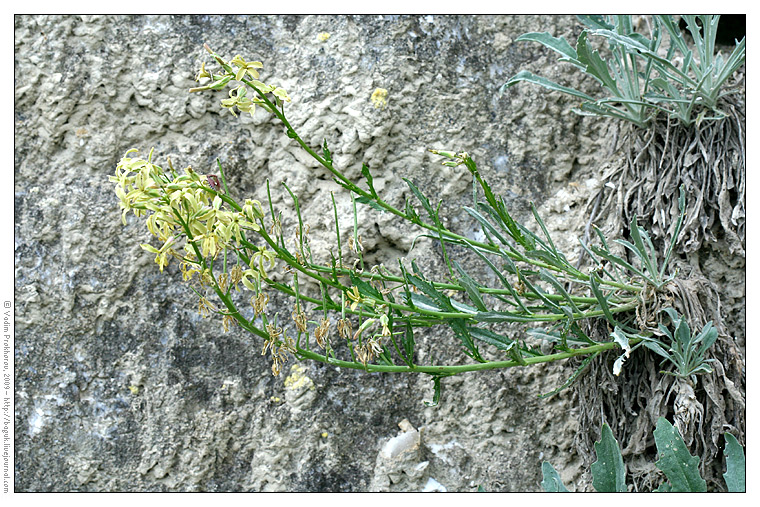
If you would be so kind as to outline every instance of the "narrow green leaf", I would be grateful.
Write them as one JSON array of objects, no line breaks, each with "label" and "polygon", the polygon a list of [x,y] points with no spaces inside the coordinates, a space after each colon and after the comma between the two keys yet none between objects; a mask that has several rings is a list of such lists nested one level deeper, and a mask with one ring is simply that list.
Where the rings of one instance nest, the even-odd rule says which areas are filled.
[{"label": "narrow green leaf", "polygon": [[377,301],[385,301],[382,294],[374,287],[370,284],[363,280],[359,277],[352,271],[350,271],[349,274],[350,279],[353,285],[357,287],[360,294],[364,296],[368,297]]},{"label": "narrow green leaf", "polygon": [[406,199],[404,212],[407,219],[414,223],[418,223],[421,221],[419,216],[416,211],[411,205],[408,198]]},{"label": "narrow green leaf", "polygon": [[617,440],[615,439],[609,426],[606,423],[602,426],[600,442],[595,442],[595,449],[597,457],[597,461],[591,464],[591,470],[593,478],[593,485],[597,492],[627,492],[627,487],[625,481],[625,468]]},{"label": "narrow green leaf", "polygon": [[544,291],[537,287],[532,284],[526,277],[521,274],[520,279],[530,292],[534,293],[547,307],[559,313],[562,313],[560,307],[552,301],[546,297]]},{"label": "narrow green leaf", "polygon": [[521,352],[514,341],[512,345],[508,350],[509,355],[511,359],[518,363],[518,364],[523,366],[528,365],[523,356]]},{"label": "narrow green leaf", "polygon": [[584,359],[579,366],[567,380],[559,387],[548,393],[542,394],[537,397],[541,398],[545,398],[553,395],[571,386],[580,376],[585,370],[594,358],[596,358],[601,352],[595,352]]},{"label": "narrow green leaf", "polygon": [[531,210],[536,221],[538,223],[548,242],[549,250],[559,259],[561,256],[553,242],[549,233],[534,204],[531,201]]},{"label": "narrow green leaf", "polygon": [[[436,303],[446,310],[453,310],[453,308],[448,297],[437,291],[431,283],[424,279],[423,279],[421,275],[407,275],[408,282],[410,282]],[[416,266],[413,262],[413,268],[416,272]]]},{"label": "narrow green leaf", "polygon": [[436,407],[439,403],[441,395],[441,376],[435,375],[433,377],[433,383],[434,393],[433,398],[431,402],[425,401],[424,400],[424,404],[429,407]]},{"label": "narrow green leaf", "polygon": [[575,61],[579,66],[580,64],[577,60],[577,54],[574,48],[562,37],[557,38],[546,32],[532,32],[521,35],[515,41],[527,41],[538,42],[562,55],[564,58]]},{"label": "narrow green leaf", "polygon": [[503,245],[508,245],[508,242],[484,216],[475,210],[466,206],[462,208],[480,223],[482,229],[486,231],[497,238]]},{"label": "narrow green leaf", "polygon": [[486,307],[478,289],[477,285],[473,279],[468,275],[457,261],[453,261],[454,266],[461,276],[458,281],[463,287],[467,293],[470,299],[479,311],[487,311],[487,307]]},{"label": "narrow green leaf", "polygon": [[562,482],[562,481],[559,475],[552,465],[545,460],[542,464],[542,471],[543,479],[541,484],[545,492],[569,492]]},{"label": "narrow green leaf", "polygon": [[379,211],[384,212],[388,211],[382,207],[374,200],[364,196],[355,197],[355,201],[361,204],[367,205]]},{"label": "narrow green leaf", "polygon": [[451,319],[446,321],[463,344],[465,348],[465,353],[477,361],[482,363],[487,362],[481,356],[477,347],[474,343],[470,334],[462,319]]},{"label": "narrow green leaf", "polygon": [[650,338],[644,337],[643,346],[651,350],[666,359],[672,359],[670,355],[664,348],[662,343],[657,340]]},{"label": "narrow green leaf", "polygon": [[655,442],[660,458],[656,463],[657,467],[665,473],[673,492],[706,492],[706,483],[699,473],[699,457],[691,455],[677,429],[664,418],[660,417],[657,422],[656,428],[654,432]]},{"label": "narrow green leaf", "polygon": [[523,70],[516,75],[500,88],[500,93],[503,94],[506,90],[508,88],[520,82],[527,82],[539,85],[552,91],[557,91],[581,98],[590,101],[594,101],[593,97],[572,88],[566,87],[540,76],[535,75],[528,71]]},{"label": "narrow green leaf", "polygon": [[[503,287],[507,288],[516,303],[525,314],[530,315],[531,313],[523,303],[520,297],[509,282],[495,265],[477,249],[473,249],[473,251],[480,256],[497,276],[502,284]],[[516,268],[511,260],[508,256],[503,256],[503,259],[507,260],[514,272],[516,272]]]},{"label": "narrow green leaf", "polygon": [[648,278],[643,272],[643,271],[635,267],[623,259],[610,253],[608,250],[603,250],[595,246],[590,246],[591,250],[596,254],[611,262],[617,271],[617,265],[639,275],[644,278]]},{"label": "narrow green leaf", "polygon": [[545,269],[540,269],[540,278],[544,281],[552,285],[556,289],[558,293],[562,295],[568,303],[574,312],[580,313],[580,311],[573,300],[569,294],[558,280]]},{"label": "narrow green leaf", "polygon": [[[658,271],[656,268],[656,261],[652,257],[654,249],[648,236],[644,230],[639,227],[635,214],[630,223],[630,233],[637,250],[640,252],[639,256],[641,261],[646,267],[649,272],[651,277],[657,277]],[[644,240],[646,240],[647,245],[645,245]],[[620,243],[623,243],[621,239]]]},{"label": "narrow green leaf", "polygon": [[441,312],[446,311],[439,306],[431,299],[419,294],[414,293],[410,293],[410,295],[407,299],[408,304],[409,302],[414,307],[423,310]]},{"label": "narrow green leaf", "polygon": [[387,347],[383,344],[383,352],[378,355],[378,363],[382,365],[390,366],[394,366],[395,364],[393,361],[391,354]]},{"label": "narrow green leaf", "polygon": [[469,326],[467,328],[473,338],[477,339],[504,351],[509,350],[514,345],[515,341],[497,334],[487,329]]},{"label": "narrow green leaf", "polygon": [[606,298],[603,293],[599,287],[599,281],[598,276],[594,273],[592,273],[589,278],[592,291],[595,297],[599,303],[600,307],[609,323],[615,326],[619,325],[619,324],[611,312]]},{"label": "narrow green leaf", "polygon": [[686,213],[685,206],[685,187],[681,184],[680,189],[678,202],[679,208],[679,217],[674,231],[663,261],[660,271],[660,278],[663,278],[671,257],[673,251],[678,239]]},{"label": "narrow green leaf", "polygon": [[[505,336],[496,333],[488,329],[472,326],[468,326],[467,328],[473,338],[480,340],[502,350],[508,350],[516,344],[517,342]],[[541,355],[540,353],[529,349],[525,347],[519,347],[522,354],[533,356]]]},{"label": "narrow green leaf", "polygon": [[490,323],[509,322],[538,322],[542,321],[541,317],[536,315],[531,316],[504,311],[491,311],[487,312],[480,312],[474,315],[473,316],[474,320],[478,322]]},{"label": "narrow green leaf", "polygon": [[534,250],[525,252],[526,257],[537,260],[539,260],[549,265],[561,270],[563,269],[563,265],[561,261],[556,258],[552,253],[544,250]]},{"label": "narrow green leaf", "polygon": [[323,144],[322,149],[324,158],[327,163],[331,165],[333,160],[332,159],[331,153],[329,149],[325,138]]},{"label": "narrow green leaf", "polygon": [[418,199],[433,221],[438,225],[438,219],[437,215],[430,202],[414,184],[409,180],[405,178],[402,178],[407,184],[412,192]]},{"label": "narrow green leaf", "polygon": [[373,184],[373,178],[370,172],[369,168],[366,164],[362,164],[362,167],[361,171],[363,175],[367,181],[369,189],[373,197],[377,197],[378,195],[375,190]]},{"label": "narrow green leaf", "polygon": [[729,433],[725,433],[724,436],[726,443],[724,453],[726,457],[726,472],[723,476],[729,492],[746,492],[746,487],[745,483],[746,477],[746,469],[744,452],[741,446],[735,437]]},{"label": "narrow green leaf", "polygon": [[567,337],[563,337],[563,334],[555,330],[540,328],[527,329],[527,333],[531,336],[549,343],[561,343],[564,338],[569,343],[581,345],[593,345],[597,343],[588,338],[580,329],[576,323],[571,324],[572,334],[568,333]]},{"label": "narrow green leaf", "polygon": [[411,366],[413,365],[413,360],[415,344],[413,328],[410,322],[407,320],[405,333],[401,339],[407,363]]}]

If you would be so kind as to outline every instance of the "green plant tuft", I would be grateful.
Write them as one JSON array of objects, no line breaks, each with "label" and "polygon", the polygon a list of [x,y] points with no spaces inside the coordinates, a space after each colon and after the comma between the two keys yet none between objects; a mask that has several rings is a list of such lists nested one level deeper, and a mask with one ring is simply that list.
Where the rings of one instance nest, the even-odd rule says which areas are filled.
[{"label": "green plant tuft", "polygon": [[[603,16],[586,16],[577,16],[588,28],[582,31],[574,49],[563,37],[557,38],[548,33],[528,33],[518,37],[517,41],[537,42],[558,53],[560,62],[569,63],[594,79],[602,86],[606,96],[597,98],[523,70],[501,87],[501,92],[521,82],[531,83],[580,98],[583,102],[577,112],[585,115],[611,117],[627,121],[645,128],[657,114],[662,113],[686,125],[727,116],[719,107],[719,99],[730,91],[723,91],[724,83],[745,63],[745,39],[738,41],[735,48],[727,58],[715,53],[715,40],[719,15],[683,15],[695,46],[689,47],[675,20],[670,14],[647,17],[648,37],[635,29],[631,15]],[[607,41],[609,58],[605,59],[600,52],[591,48],[588,36],[597,36]]]}]

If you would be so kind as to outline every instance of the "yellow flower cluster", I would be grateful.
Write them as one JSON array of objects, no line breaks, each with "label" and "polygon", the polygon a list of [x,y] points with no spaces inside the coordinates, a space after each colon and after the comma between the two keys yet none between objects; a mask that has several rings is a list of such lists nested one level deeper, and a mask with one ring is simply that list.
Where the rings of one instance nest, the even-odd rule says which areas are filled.
[{"label": "yellow flower cluster", "polygon": [[[259,76],[258,69],[264,68],[262,62],[256,61],[249,62],[237,54],[229,63],[219,59],[218,60],[226,69],[215,75],[205,70],[205,63],[202,64],[200,72],[196,76],[196,81],[203,79],[211,79],[211,81],[203,86],[197,87],[189,91],[194,92],[211,89],[220,90],[233,80],[242,84],[229,90],[229,98],[221,101],[222,107],[227,108],[233,115],[237,116],[234,109],[254,115],[256,105],[261,105],[266,109],[270,109],[270,105],[260,98],[251,98],[247,96],[247,89],[242,83],[250,79],[250,83],[263,95],[271,93],[278,105],[284,102],[291,102],[291,99],[283,88],[266,84],[258,80]],[[237,70],[232,69],[231,65],[237,66]]]},{"label": "yellow flower cluster", "polygon": [[[122,221],[126,226],[126,215],[131,209],[138,218],[147,215],[147,229],[164,244],[159,249],[144,243],[142,248],[156,255],[155,261],[162,271],[168,264],[169,255],[182,260],[183,279],[190,280],[195,273],[199,273],[202,283],[211,280],[210,273],[204,273],[198,254],[204,259],[217,256],[223,250],[234,245],[239,247],[245,231],[260,231],[259,221],[265,216],[260,202],[247,199],[241,211],[231,211],[223,208],[223,200],[210,184],[211,176],[206,181],[190,167],[186,168],[184,174],[180,175],[173,170],[168,174],[160,167],[151,163],[152,152],[148,159],[131,158],[130,154],[138,150],[132,149],[127,152],[117,166],[115,174],[109,179],[116,184],[115,191],[120,200],[122,211]],[[274,253],[265,249],[261,249],[254,254],[257,266],[241,272],[235,271],[234,280],[229,280],[235,284],[240,281],[251,290],[256,290],[252,281],[266,275],[266,267],[274,267]]]}]

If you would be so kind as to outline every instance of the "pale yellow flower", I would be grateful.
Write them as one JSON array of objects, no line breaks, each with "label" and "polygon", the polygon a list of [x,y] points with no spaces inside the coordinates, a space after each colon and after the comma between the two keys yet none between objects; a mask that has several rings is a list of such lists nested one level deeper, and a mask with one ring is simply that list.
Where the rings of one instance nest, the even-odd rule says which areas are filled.
[{"label": "pale yellow flower", "polygon": [[205,70],[205,62],[203,62],[200,70],[196,77],[195,81],[199,81],[203,78],[211,78],[212,76],[209,72]]},{"label": "pale yellow flower", "polygon": [[387,315],[383,314],[384,315],[381,315],[379,320],[381,324],[382,328],[381,333],[382,336],[387,337],[391,336],[391,333],[388,327],[389,321],[389,319]]},{"label": "pale yellow flower", "polygon": [[291,98],[290,98],[285,90],[279,87],[276,87],[272,92],[273,96],[274,94],[280,102],[291,102]]},{"label": "pale yellow flower", "polygon": [[256,69],[264,68],[262,62],[257,61],[247,62],[239,55],[236,55],[231,61],[231,63],[237,66],[238,70],[235,75],[235,80],[240,81],[248,74],[256,79],[260,76]]},{"label": "pale yellow flower", "polygon": [[346,295],[351,302],[350,305],[352,311],[355,311],[359,303],[361,303],[362,299],[356,286],[352,286],[347,292],[346,290]]},{"label": "pale yellow flower", "polygon": [[260,248],[251,258],[251,264],[257,264],[257,268],[262,278],[266,278],[267,276],[265,265],[265,262],[269,264],[269,269],[275,268],[275,260],[277,256],[275,252],[264,248]]}]

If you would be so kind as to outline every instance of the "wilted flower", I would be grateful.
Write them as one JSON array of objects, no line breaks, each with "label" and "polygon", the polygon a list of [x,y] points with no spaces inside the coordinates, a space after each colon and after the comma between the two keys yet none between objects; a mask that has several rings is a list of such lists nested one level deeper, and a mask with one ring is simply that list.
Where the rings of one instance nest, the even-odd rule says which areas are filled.
[{"label": "wilted flower", "polygon": [[317,345],[324,349],[326,349],[329,342],[328,330],[330,323],[329,319],[323,318],[314,333]]},{"label": "wilted flower", "polygon": [[260,292],[255,297],[251,297],[251,304],[254,310],[256,316],[261,315],[264,311],[267,303],[269,299],[268,295],[266,293]]},{"label": "wilted flower", "polygon": [[292,317],[297,327],[300,332],[307,332],[307,315],[301,310],[292,312]]},{"label": "wilted flower", "polygon": [[350,339],[353,333],[352,324],[350,320],[346,318],[347,319],[340,319],[337,324],[338,332],[341,337],[345,339]]}]

